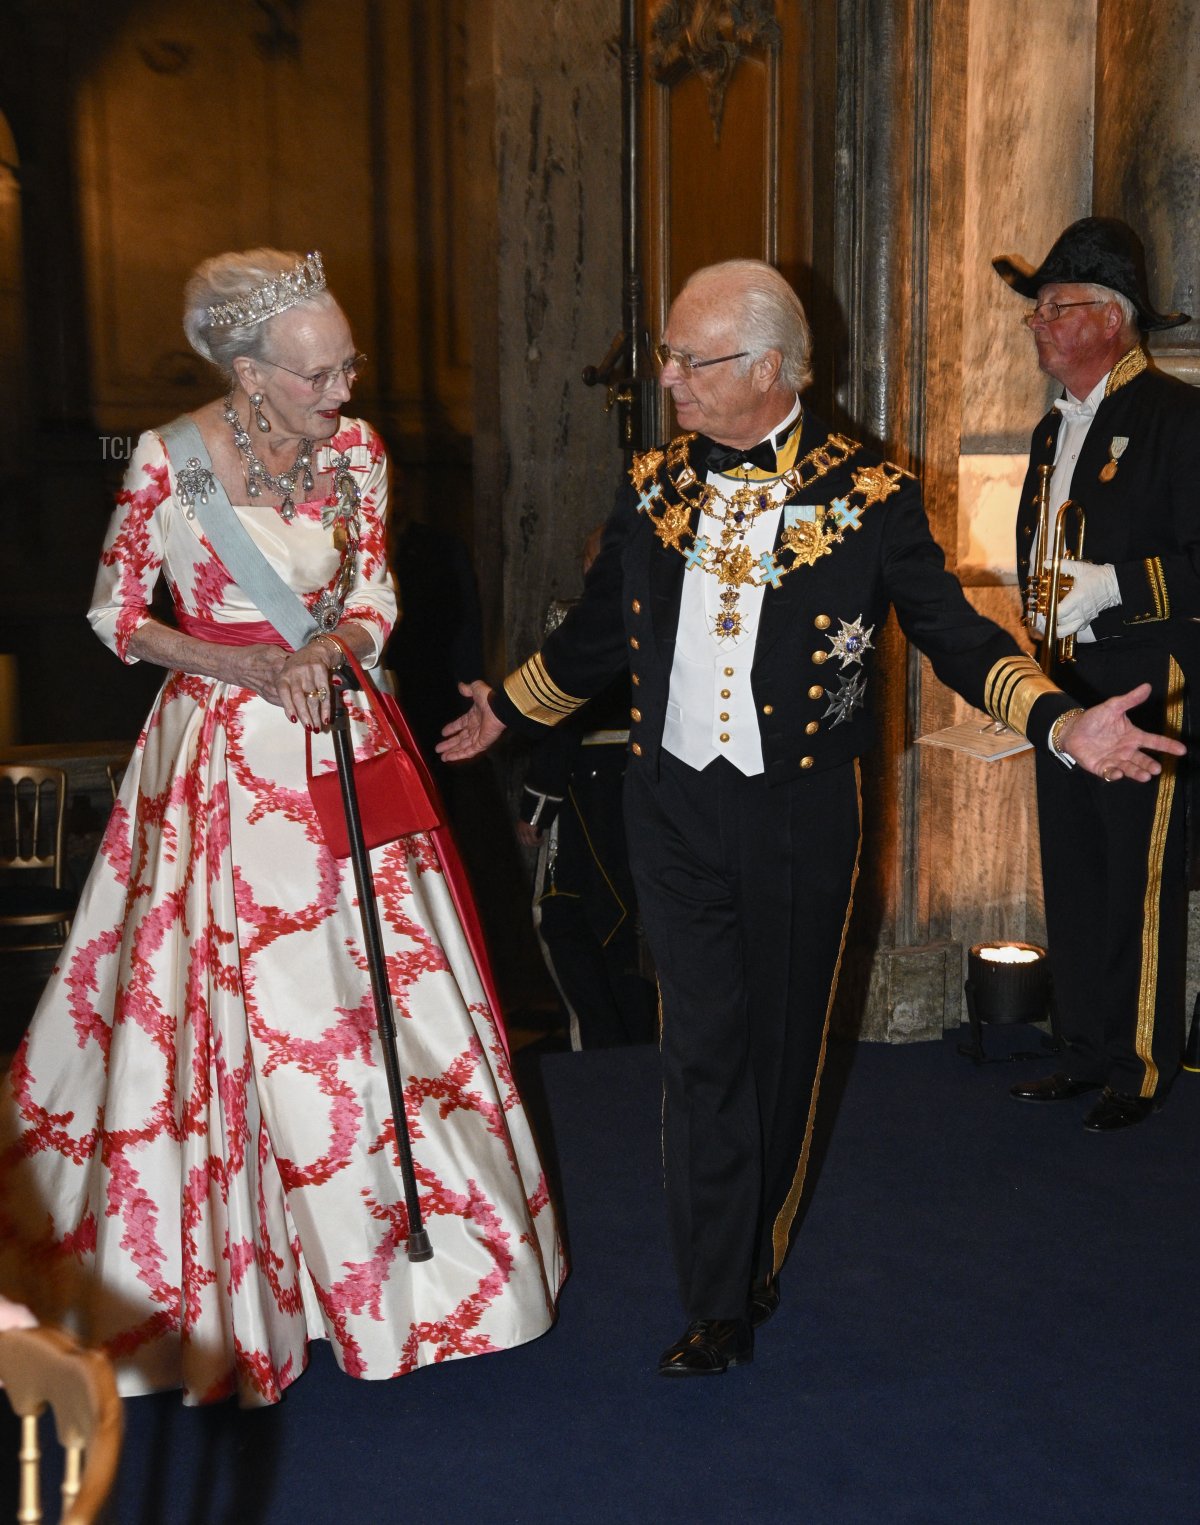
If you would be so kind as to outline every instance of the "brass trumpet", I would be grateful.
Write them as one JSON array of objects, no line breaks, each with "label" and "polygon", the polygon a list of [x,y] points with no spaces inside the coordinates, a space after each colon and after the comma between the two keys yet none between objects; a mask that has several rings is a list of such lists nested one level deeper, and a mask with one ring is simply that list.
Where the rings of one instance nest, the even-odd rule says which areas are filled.
[{"label": "brass trumpet", "polygon": [[[1042,620],[1044,633],[1041,637],[1040,664],[1044,673],[1049,674],[1053,660],[1068,662],[1075,660],[1075,636],[1056,637],[1059,602],[1072,586],[1074,579],[1064,569],[1065,564],[1083,559],[1085,516],[1083,506],[1068,498],[1057,510],[1051,532],[1050,487],[1052,465],[1039,466],[1038,515],[1026,594],[1025,624],[1036,638],[1035,623]],[[1068,520],[1073,513],[1076,519],[1074,546],[1067,547]],[[1050,551],[1048,566],[1046,551]]]}]

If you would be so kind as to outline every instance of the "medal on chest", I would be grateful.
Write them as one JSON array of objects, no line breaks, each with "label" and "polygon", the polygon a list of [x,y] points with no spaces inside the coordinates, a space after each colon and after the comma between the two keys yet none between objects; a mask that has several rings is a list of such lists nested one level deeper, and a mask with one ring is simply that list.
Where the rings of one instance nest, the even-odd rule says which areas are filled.
[{"label": "medal on chest", "polygon": [[1113,437],[1109,447],[1109,459],[1099,471],[1099,480],[1105,483],[1111,482],[1117,475],[1118,463],[1128,446],[1129,442],[1129,437]]}]

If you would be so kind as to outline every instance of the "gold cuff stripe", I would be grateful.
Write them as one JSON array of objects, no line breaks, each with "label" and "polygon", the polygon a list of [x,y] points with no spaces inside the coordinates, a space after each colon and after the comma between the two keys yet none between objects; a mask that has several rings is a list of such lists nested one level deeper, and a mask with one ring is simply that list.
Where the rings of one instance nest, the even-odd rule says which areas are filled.
[{"label": "gold cuff stripe", "polygon": [[[1176,783],[1177,758],[1164,756],[1156,784],[1157,794],[1149,847],[1142,927],[1142,955],[1139,981],[1135,1051],[1146,1067],[1139,1095],[1152,1098],[1156,1090],[1159,1073],[1152,1054],[1157,1004],[1158,962],[1163,870],[1165,847]],[[1164,732],[1172,738],[1181,735],[1184,700],[1184,682],[1181,670],[1173,656],[1169,661],[1167,704],[1163,724]]]},{"label": "gold cuff stripe", "polygon": [[1156,619],[1164,620],[1170,617],[1169,598],[1161,558],[1147,558],[1144,562],[1150,593],[1153,600]]},{"label": "gold cuff stripe", "polygon": [[504,680],[504,690],[517,709],[526,717],[543,724],[554,724],[582,706],[587,700],[570,695],[558,687],[550,678],[539,653],[534,655]]},{"label": "gold cuff stripe", "polygon": [[826,1058],[829,1027],[843,959],[859,873],[863,835],[861,764],[859,758],[854,758],[854,766],[858,815],[858,837],[838,955],[829,990],[820,1050],[809,1107],[801,1152],[789,1192],[772,1226],[773,1274],[778,1276],[787,1253],[791,1230],[802,1195],[809,1161],[821,1079]]},{"label": "gold cuff stripe", "polygon": [[992,717],[1023,736],[1026,732],[1030,713],[1036,700],[1045,695],[1061,692],[1028,655],[1004,657],[993,666],[986,679],[984,693],[984,707]]}]

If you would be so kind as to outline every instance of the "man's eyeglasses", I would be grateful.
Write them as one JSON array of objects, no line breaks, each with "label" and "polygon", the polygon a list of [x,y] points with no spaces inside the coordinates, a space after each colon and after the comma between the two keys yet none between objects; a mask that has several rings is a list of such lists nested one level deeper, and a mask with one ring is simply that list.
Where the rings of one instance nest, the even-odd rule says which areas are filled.
[{"label": "man's eyeglasses", "polygon": [[686,377],[696,370],[747,356],[750,351],[742,351],[709,359],[701,359],[684,352],[675,351],[664,343],[658,343],[653,349],[654,357],[660,368],[664,368],[673,361],[681,373]]},{"label": "man's eyeglasses", "polygon": [[333,386],[340,375],[350,386],[359,378],[367,363],[367,355],[359,353],[339,367],[321,370],[311,373],[300,373],[275,361],[265,360],[266,363],[283,370],[307,382],[315,394],[323,393]]},{"label": "man's eyeglasses", "polygon": [[1038,320],[1048,323],[1056,322],[1069,308],[1097,305],[1106,305],[1107,298],[1094,300],[1064,303],[1049,301],[1041,303],[1023,315],[1022,320],[1028,327]]}]

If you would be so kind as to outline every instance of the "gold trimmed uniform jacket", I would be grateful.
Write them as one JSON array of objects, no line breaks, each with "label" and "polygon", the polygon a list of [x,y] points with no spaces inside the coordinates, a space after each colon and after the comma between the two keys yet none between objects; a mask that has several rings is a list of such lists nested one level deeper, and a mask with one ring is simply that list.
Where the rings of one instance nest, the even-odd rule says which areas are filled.
[{"label": "gold trimmed uniform jacket", "polygon": [[[1167,656],[1174,657],[1189,683],[1200,673],[1200,425],[1200,390],[1147,367],[1140,348],[1117,363],[1088,432],[1072,476],[1071,497],[1085,512],[1084,560],[1115,565],[1121,603],[1101,612],[1091,623],[1096,643],[1077,642],[1075,664],[1054,667],[1055,679],[1084,703],[1113,696],[1146,679],[1160,692],[1166,682]],[[1017,518],[1017,562],[1023,595],[1036,522],[1038,467],[1053,463],[1062,415],[1052,409],[1033,431],[1029,463]],[[1151,723],[1154,715],[1134,713],[1137,723]]]},{"label": "gold trimmed uniform jacket", "polygon": [[[774,551],[748,574],[765,582],[751,676],[767,781],[774,784],[852,760],[867,749],[875,737],[879,681],[874,651],[892,605],[906,636],[928,656],[938,677],[972,703],[1043,746],[1051,724],[1073,705],[1004,631],[971,608],[932,536],[915,478],[854,441],[833,433],[806,409]],[[538,653],[508,677],[490,701],[498,719],[530,735],[566,717],[628,665],[632,682],[630,748],[641,764],[657,771],[685,576],[718,575],[696,534],[711,440],[690,433],[635,458],[579,602]]]}]

